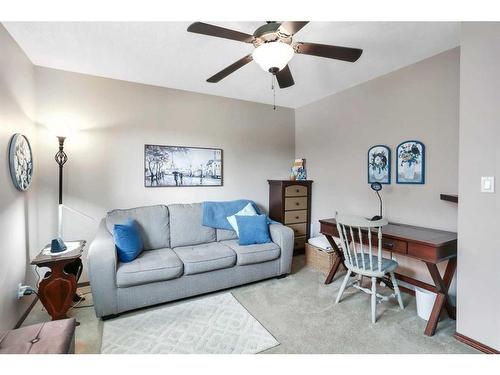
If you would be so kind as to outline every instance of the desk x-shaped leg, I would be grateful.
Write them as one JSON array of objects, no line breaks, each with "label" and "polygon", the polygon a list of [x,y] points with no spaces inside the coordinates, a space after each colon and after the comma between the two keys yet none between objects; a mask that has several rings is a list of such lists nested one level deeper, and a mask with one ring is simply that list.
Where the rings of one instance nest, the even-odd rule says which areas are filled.
[{"label": "desk x-shaped leg", "polygon": [[448,262],[443,279],[442,279],[436,264],[426,262],[427,267],[435,284],[436,292],[437,296],[429,319],[426,328],[424,332],[426,336],[431,336],[435,333],[439,319],[440,314],[444,306],[445,307],[450,317],[454,319],[455,315],[453,308],[449,303],[448,298],[448,291],[454,274],[456,269],[456,258],[451,258]]},{"label": "desk x-shaped leg", "polygon": [[328,235],[325,235],[325,236],[330,244],[336,255],[336,258],[332,267],[325,281],[325,284],[330,284],[332,281],[341,263],[345,268],[344,260],[344,256],[342,252],[337,245],[332,236]]}]

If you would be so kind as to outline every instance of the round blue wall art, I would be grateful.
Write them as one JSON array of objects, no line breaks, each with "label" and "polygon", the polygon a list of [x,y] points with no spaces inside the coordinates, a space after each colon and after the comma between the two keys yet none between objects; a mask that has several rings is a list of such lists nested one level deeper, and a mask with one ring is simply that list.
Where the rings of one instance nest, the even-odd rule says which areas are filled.
[{"label": "round blue wall art", "polygon": [[20,191],[24,191],[28,190],[32,182],[33,170],[33,159],[31,146],[27,138],[21,134],[17,133],[12,136],[9,145],[9,164],[11,177],[15,187]]}]

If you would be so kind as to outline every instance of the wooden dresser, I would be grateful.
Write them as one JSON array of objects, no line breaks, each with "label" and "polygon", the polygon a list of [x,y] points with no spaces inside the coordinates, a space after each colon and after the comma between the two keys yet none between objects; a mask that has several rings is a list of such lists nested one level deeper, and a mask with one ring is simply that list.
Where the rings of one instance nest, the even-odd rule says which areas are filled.
[{"label": "wooden dresser", "polygon": [[310,209],[311,205],[311,190],[313,181],[309,180],[300,181],[280,180],[268,180],[269,186],[269,215],[271,219],[280,222],[294,230],[295,235],[294,244],[294,253],[303,253],[307,240],[310,236],[311,213]]}]

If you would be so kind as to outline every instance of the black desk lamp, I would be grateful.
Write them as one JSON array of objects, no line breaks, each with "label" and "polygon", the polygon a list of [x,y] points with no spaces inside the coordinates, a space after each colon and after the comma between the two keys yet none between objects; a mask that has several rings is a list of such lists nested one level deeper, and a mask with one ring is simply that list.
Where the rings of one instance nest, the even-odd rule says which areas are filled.
[{"label": "black desk lamp", "polygon": [[373,216],[371,220],[374,221],[381,220],[382,218],[382,201],[381,197],[379,193],[382,189],[382,184],[379,183],[379,182],[375,182],[371,184],[371,189],[375,191],[379,199],[380,205],[380,214],[378,215]]}]

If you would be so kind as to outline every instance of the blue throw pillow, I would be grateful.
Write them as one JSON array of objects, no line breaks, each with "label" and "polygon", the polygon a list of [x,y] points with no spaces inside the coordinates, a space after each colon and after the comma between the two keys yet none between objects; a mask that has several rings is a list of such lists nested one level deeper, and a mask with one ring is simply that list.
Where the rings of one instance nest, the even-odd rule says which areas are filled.
[{"label": "blue throw pillow", "polygon": [[138,226],[134,220],[130,219],[124,224],[115,224],[113,230],[113,235],[117,251],[118,257],[121,262],[131,262],[143,251],[143,245]]},{"label": "blue throw pillow", "polygon": [[236,215],[237,224],[239,231],[239,244],[243,246],[247,245],[268,243],[272,242],[270,237],[267,216],[265,215],[242,216]]}]

